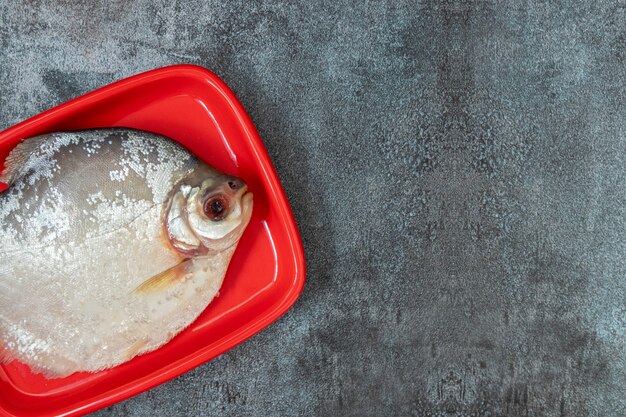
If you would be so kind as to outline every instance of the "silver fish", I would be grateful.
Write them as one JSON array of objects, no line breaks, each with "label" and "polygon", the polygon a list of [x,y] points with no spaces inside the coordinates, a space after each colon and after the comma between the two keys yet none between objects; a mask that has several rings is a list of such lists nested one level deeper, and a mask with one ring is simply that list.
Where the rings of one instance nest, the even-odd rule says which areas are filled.
[{"label": "silver fish", "polygon": [[1,180],[11,187],[0,194],[0,364],[17,360],[48,377],[63,377],[78,371],[98,371],[115,366],[161,346],[193,322],[217,294],[236,246],[251,217],[253,200],[244,181],[219,172],[199,160],[171,139],[146,132],[128,129],[102,129],[77,132],[57,133],[26,139],[9,154]]}]

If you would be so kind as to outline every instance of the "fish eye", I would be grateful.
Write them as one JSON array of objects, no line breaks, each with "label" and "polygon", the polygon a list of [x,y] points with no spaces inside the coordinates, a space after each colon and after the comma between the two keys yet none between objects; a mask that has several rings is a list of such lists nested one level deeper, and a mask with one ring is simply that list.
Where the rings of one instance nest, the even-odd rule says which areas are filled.
[{"label": "fish eye", "polygon": [[223,196],[219,195],[208,198],[205,202],[203,208],[204,214],[210,219],[214,221],[219,221],[223,219],[226,215],[228,207],[226,200]]}]

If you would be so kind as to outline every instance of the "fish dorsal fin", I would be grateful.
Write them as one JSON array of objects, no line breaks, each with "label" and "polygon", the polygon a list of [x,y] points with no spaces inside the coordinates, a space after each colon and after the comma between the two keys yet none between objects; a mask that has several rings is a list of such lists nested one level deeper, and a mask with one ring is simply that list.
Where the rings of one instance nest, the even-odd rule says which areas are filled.
[{"label": "fish dorsal fin", "polygon": [[187,259],[171,268],[152,277],[145,281],[132,292],[135,294],[143,294],[152,293],[167,289],[174,285],[185,277],[189,271],[189,267],[193,264],[191,259]]},{"label": "fish dorsal fin", "polygon": [[0,182],[4,183],[11,186],[22,171],[21,170],[26,164],[33,152],[40,148],[41,144],[49,138],[48,136],[41,136],[27,139],[18,144],[9,154],[4,162],[5,167],[0,176]]}]

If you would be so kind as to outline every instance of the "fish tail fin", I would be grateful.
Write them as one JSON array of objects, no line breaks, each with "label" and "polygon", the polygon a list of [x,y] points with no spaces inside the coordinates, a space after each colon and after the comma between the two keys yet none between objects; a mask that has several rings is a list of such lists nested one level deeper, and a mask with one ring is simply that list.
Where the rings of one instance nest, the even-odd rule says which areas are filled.
[{"label": "fish tail fin", "polygon": [[0,365],[3,365],[8,364],[14,360],[15,359],[8,349],[5,345],[6,338],[4,336],[5,331],[3,331],[2,325],[0,322]]},{"label": "fish tail fin", "polygon": [[4,346],[0,344],[0,365],[5,365],[11,363],[15,358],[13,354]]}]

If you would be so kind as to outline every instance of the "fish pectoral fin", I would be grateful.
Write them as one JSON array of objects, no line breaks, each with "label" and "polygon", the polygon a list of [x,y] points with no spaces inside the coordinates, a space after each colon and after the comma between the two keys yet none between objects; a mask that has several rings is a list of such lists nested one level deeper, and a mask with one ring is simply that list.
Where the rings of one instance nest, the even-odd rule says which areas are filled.
[{"label": "fish pectoral fin", "polygon": [[192,259],[188,259],[173,267],[150,278],[138,286],[133,292],[135,294],[143,294],[157,292],[169,288],[177,283],[186,276],[192,263]]}]

